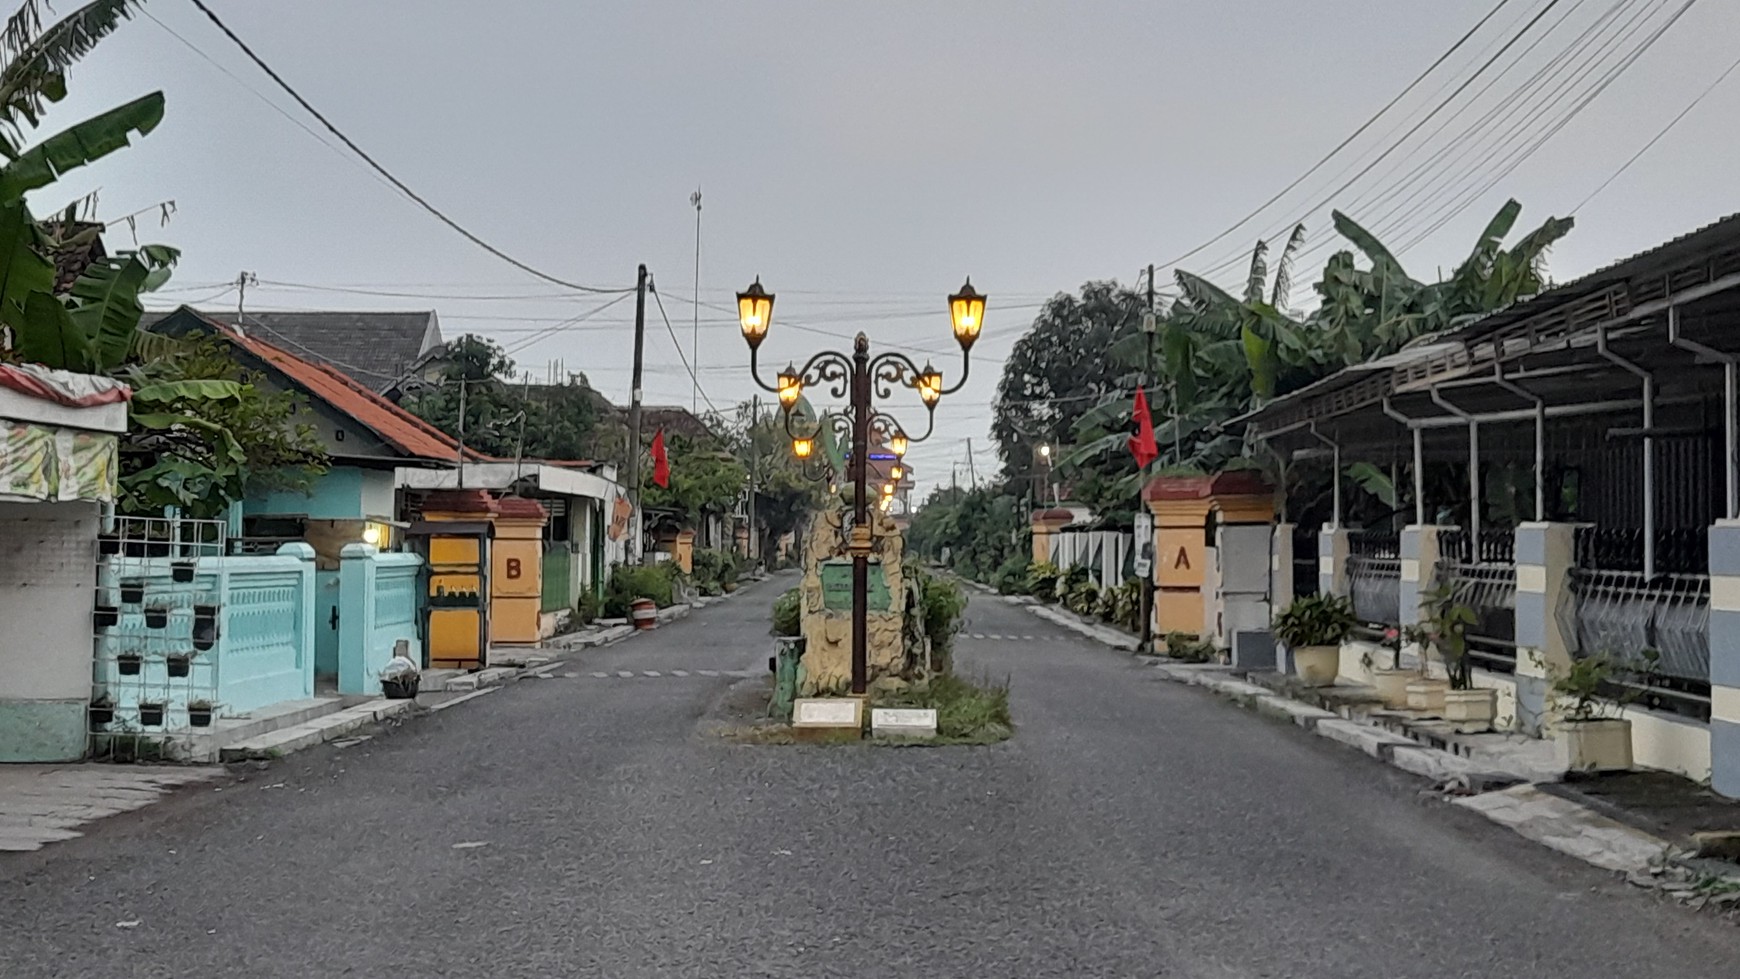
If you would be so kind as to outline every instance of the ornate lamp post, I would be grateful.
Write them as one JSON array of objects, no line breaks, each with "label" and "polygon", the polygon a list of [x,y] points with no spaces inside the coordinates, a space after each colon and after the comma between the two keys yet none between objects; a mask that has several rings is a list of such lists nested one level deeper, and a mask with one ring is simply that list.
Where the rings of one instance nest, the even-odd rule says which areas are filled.
[{"label": "ornate lamp post", "polygon": [[[945,388],[943,374],[928,363],[921,368],[906,356],[892,351],[870,356],[868,336],[861,332],[856,336],[851,355],[827,350],[813,355],[800,370],[794,363],[779,372],[773,385],[761,379],[757,355],[771,323],[774,295],[765,291],[758,279],[738,296],[741,330],[750,350],[751,375],[759,386],[778,395],[788,435],[792,435],[794,454],[806,459],[813,450],[815,438],[825,425],[852,447],[845,476],[853,489],[849,551],[853,562],[852,596],[853,614],[851,693],[862,696],[867,690],[867,614],[869,557],[873,548],[868,458],[873,442],[885,442],[897,458],[903,457],[910,443],[924,440],[934,429],[934,409],[941,398],[962,389],[970,370],[970,350],[982,330],[986,297],[973,289],[969,279],[959,292],[947,297],[952,329],[964,357],[960,381]],[[890,399],[896,386],[914,389],[928,412],[925,435],[910,437],[897,420],[873,407],[873,398]],[[847,398],[847,410],[822,416],[810,432],[793,431],[793,409],[806,387],[827,385],[835,398]],[[892,496],[891,483],[882,495]]]}]

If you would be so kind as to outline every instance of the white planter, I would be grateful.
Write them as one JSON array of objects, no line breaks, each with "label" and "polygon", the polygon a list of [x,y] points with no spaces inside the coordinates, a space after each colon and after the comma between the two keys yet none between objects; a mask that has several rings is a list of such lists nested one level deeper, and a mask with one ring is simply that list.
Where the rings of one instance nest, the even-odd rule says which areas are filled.
[{"label": "white planter", "polygon": [[1455,730],[1461,733],[1475,733],[1491,731],[1496,711],[1497,691],[1492,689],[1467,689],[1463,690],[1450,690],[1444,693],[1443,710],[1444,719],[1452,724]]},{"label": "white planter", "polygon": [[1393,669],[1371,669],[1372,686],[1381,698],[1386,708],[1400,709],[1408,706],[1407,688],[1410,681],[1418,679],[1420,674],[1410,669],[1397,670]]},{"label": "white planter", "polygon": [[1407,709],[1442,716],[1445,708],[1445,697],[1449,690],[1448,680],[1439,678],[1417,678],[1405,684]]},{"label": "white planter", "polygon": [[1328,686],[1334,683],[1339,670],[1340,646],[1325,645],[1297,647],[1291,651],[1296,675],[1309,686]]},{"label": "white planter", "polygon": [[1625,771],[1633,767],[1631,722],[1623,719],[1593,719],[1577,721],[1561,721],[1554,734],[1560,760],[1569,772]]}]

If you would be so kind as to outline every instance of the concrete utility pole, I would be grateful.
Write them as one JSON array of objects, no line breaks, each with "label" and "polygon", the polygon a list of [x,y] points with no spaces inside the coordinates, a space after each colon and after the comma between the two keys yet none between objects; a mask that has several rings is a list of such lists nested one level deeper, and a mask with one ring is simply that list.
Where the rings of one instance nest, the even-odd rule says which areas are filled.
[{"label": "concrete utility pole", "polygon": [[632,511],[630,537],[627,553],[630,564],[638,563],[641,555],[642,517],[640,506],[640,474],[643,356],[648,270],[642,263],[638,268],[630,402],[628,422],[629,440],[627,467],[629,499]]},{"label": "concrete utility pole", "polygon": [[752,407],[749,431],[749,443],[751,455],[750,489],[748,503],[749,534],[748,547],[750,559],[759,564],[760,552],[757,519],[756,496],[758,487],[759,451],[756,440],[756,430],[759,414],[759,395],[752,396]]},{"label": "concrete utility pole", "polygon": [[[1153,384],[1153,344],[1156,327],[1156,311],[1155,266],[1150,264],[1147,271],[1146,308],[1142,321],[1144,356],[1142,381],[1144,388]],[[1151,563],[1142,577],[1140,612],[1139,651],[1152,652],[1154,638],[1153,627],[1155,596],[1154,569]],[[1143,469],[1140,483],[1144,490],[1153,472],[1154,461],[1150,461]],[[1139,489],[1137,503],[1138,509],[1146,506]],[[1140,555],[1145,541],[1133,541]],[[1176,386],[1174,392],[1174,417],[1177,417]],[[1175,420],[1174,433],[1176,438],[1179,427]],[[1152,546],[1151,540],[1145,543]]]},{"label": "concrete utility pole", "polygon": [[237,308],[238,324],[244,313],[246,289],[251,284],[257,285],[258,281],[256,273],[244,271],[239,273],[237,278],[238,298]]},{"label": "concrete utility pole", "polygon": [[690,196],[690,201],[696,212],[695,250],[694,257],[694,282],[692,335],[690,364],[694,367],[692,399],[692,413],[699,414],[698,356],[699,278],[699,266],[701,250],[701,239],[702,195],[698,187]]},{"label": "concrete utility pole", "polygon": [[972,438],[966,439],[967,457],[967,463],[969,470],[970,488],[977,490],[976,468],[974,460]]}]

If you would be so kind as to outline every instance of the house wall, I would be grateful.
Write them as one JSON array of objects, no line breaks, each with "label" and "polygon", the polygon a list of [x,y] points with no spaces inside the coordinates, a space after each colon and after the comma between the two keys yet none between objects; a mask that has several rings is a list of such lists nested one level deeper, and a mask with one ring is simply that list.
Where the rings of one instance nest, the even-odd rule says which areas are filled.
[{"label": "house wall", "polygon": [[395,513],[395,476],[393,470],[376,470],[354,466],[336,465],[317,480],[308,495],[292,491],[279,491],[248,499],[243,506],[246,515],[299,514],[318,519],[359,519],[367,517],[392,518]]},{"label": "house wall", "polygon": [[77,760],[86,748],[86,705],[90,699],[93,640],[92,617],[99,508],[94,502],[0,503],[0,762],[40,762]]}]

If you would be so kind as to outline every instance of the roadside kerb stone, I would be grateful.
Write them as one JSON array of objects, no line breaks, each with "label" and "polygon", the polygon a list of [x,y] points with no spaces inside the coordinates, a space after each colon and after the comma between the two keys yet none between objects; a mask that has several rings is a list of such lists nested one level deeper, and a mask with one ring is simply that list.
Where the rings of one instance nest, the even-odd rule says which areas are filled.
[{"label": "roadside kerb stone", "polygon": [[1571,801],[1550,794],[1530,784],[1455,800],[1455,804],[1481,814],[1531,840],[1595,866],[1621,873],[1644,873],[1670,849],[1666,841],[1608,818]]},{"label": "roadside kerb stone", "polygon": [[1041,618],[1111,647],[1132,652],[1138,647],[1138,640],[1119,631],[1086,621],[1066,611],[1040,604],[1029,604],[1028,610]]},{"label": "roadside kerb stone", "polygon": [[1399,745],[1421,750],[1426,750],[1410,739],[1383,730],[1340,718],[1321,720],[1313,729],[1320,736],[1356,748],[1373,757],[1388,761],[1392,760],[1394,751]]},{"label": "roadside kerb stone", "polygon": [[1253,706],[1257,712],[1264,715],[1291,722],[1308,730],[1313,729],[1320,721],[1334,719],[1337,715],[1329,711],[1288,699],[1269,694],[1255,698]]}]

